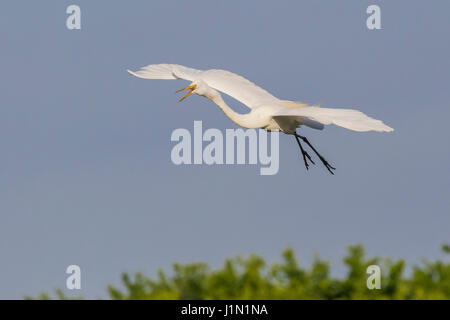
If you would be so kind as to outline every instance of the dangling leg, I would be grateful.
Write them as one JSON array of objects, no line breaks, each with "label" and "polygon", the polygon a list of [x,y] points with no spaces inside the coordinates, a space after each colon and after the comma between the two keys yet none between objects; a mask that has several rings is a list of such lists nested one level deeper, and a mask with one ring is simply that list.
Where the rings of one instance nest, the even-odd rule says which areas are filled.
[{"label": "dangling leg", "polygon": [[315,164],[312,160],[309,154],[305,151],[304,150],[296,133],[295,136],[295,137],[301,151],[305,165],[305,166],[307,170],[309,169],[309,165],[306,158],[307,157],[312,164]]},{"label": "dangling leg", "polygon": [[306,137],[295,134],[296,137],[302,139],[316,154],[330,173],[334,175],[334,172],[331,170],[336,170],[336,168],[332,167],[317,151],[310,143]]}]

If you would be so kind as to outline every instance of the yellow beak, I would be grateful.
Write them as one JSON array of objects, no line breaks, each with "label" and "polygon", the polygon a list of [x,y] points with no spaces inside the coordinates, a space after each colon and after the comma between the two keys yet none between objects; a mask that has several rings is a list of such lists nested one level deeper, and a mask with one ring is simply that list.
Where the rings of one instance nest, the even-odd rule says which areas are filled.
[{"label": "yellow beak", "polygon": [[181,89],[175,92],[177,92],[178,93],[186,90],[190,90],[187,94],[182,97],[179,101],[180,102],[182,101],[190,95],[192,94],[193,90],[195,90],[196,86],[195,84],[191,85],[190,85],[185,88]]}]

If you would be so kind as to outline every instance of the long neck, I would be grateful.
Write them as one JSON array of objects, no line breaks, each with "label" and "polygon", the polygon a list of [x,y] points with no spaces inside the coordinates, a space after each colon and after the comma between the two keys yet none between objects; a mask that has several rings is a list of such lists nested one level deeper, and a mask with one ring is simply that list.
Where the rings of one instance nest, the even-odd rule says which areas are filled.
[{"label": "long neck", "polygon": [[227,105],[224,101],[219,93],[218,93],[209,97],[225,114],[231,120],[236,124],[242,127],[247,128],[259,128],[261,127],[250,114],[251,113],[245,114],[240,114],[236,112]]}]

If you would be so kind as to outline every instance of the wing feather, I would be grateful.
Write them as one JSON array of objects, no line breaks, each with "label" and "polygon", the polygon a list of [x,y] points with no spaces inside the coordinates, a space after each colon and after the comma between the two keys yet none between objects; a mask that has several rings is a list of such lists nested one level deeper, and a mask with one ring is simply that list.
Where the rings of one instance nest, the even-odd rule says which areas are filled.
[{"label": "wing feather", "polygon": [[374,119],[357,110],[332,108],[326,108],[310,106],[311,107],[288,109],[284,109],[277,112],[272,116],[277,117],[302,117],[325,125],[334,124],[350,130],[363,132],[367,131],[390,132],[394,130],[394,129],[384,124],[382,121]]},{"label": "wing feather", "polygon": [[256,85],[247,79],[234,73],[225,70],[211,69],[213,70],[208,70],[200,74],[200,78],[213,88],[222,92],[241,102],[251,109],[266,104],[276,104],[279,100],[267,91]]},{"label": "wing feather", "polygon": [[187,67],[181,65],[171,64],[153,64],[141,68],[139,71],[135,72],[128,70],[127,71],[131,74],[137,77],[145,79],[164,79],[169,80],[178,79],[182,79],[190,81],[194,81],[203,71]]}]

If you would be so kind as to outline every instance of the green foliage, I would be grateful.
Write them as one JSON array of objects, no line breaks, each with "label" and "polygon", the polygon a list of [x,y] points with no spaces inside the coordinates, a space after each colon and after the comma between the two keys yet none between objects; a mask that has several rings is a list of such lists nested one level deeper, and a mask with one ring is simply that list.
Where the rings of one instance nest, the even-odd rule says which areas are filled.
[{"label": "green foliage", "polygon": [[[155,280],[138,273],[133,278],[126,274],[122,275],[123,290],[109,285],[108,290],[110,299],[252,299],[450,299],[450,264],[440,261],[432,262],[424,261],[422,266],[414,266],[408,278],[404,276],[405,264],[402,260],[398,261],[376,258],[366,259],[363,246],[351,246],[347,255],[343,260],[348,274],[342,279],[330,277],[330,263],[316,258],[308,270],[300,266],[293,250],[287,248],[282,254],[282,262],[269,265],[259,256],[251,255],[247,258],[238,257],[226,260],[222,268],[214,270],[204,263],[196,263],[184,265],[175,264],[171,276],[160,270]],[[378,264],[382,270],[381,289],[368,290],[366,283],[369,276],[366,272],[368,265]],[[58,290],[56,298],[66,298],[62,292]],[[443,246],[443,252],[450,253],[450,246]],[[49,299],[49,295],[40,295],[38,299]]]}]

